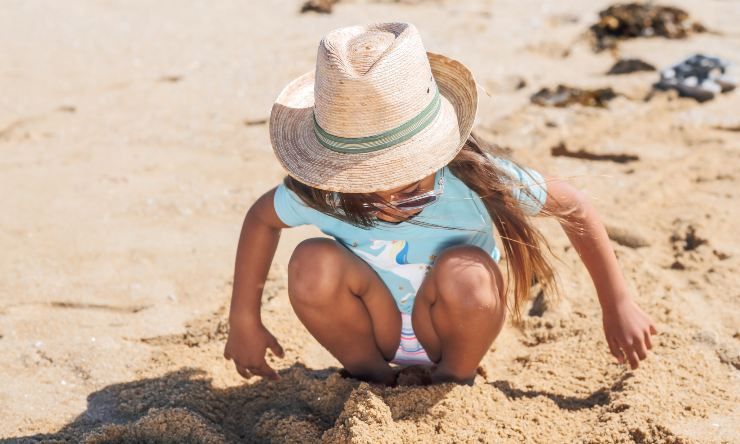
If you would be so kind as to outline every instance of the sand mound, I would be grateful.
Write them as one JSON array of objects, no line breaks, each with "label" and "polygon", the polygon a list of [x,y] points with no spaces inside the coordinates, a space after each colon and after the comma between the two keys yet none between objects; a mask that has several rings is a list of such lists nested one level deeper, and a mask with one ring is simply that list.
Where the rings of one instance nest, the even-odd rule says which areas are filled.
[{"label": "sand mound", "polygon": [[145,416],[133,423],[124,426],[118,425],[108,425],[84,435],[82,442],[88,444],[147,442],[155,442],[169,440],[176,442],[194,442],[216,444],[225,442],[223,436],[217,433],[212,425],[196,414],[186,409],[174,408],[176,409],[153,409]]}]

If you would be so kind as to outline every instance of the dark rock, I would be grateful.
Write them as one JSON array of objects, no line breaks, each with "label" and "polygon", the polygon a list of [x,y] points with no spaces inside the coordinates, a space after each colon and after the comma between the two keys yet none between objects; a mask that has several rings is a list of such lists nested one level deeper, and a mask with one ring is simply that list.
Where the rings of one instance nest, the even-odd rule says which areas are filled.
[{"label": "dark rock", "polygon": [[305,13],[310,11],[327,14],[331,12],[334,4],[335,4],[340,0],[307,0],[302,6],[300,12]]},{"label": "dark rock", "polygon": [[626,163],[639,160],[639,156],[631,154],[602,154],[589,152],[583,149],[576,151],[570,151],[562,141],[561,143],[551,148],[551,155],[554,157],[569,157],[589,160],[604,161],[612,161],[618,163]]},{"label": "dark rock", "polygon": [[616,75],[627,74],[635,72],[644,71],[654,71],[657,69],[652,65],[639,59],[619,59],[610,69],[607,73],[609,75]]},{"label": "dark rock", "polygon": [[630,3],[613,5],[599,13],[599,21],[591,26],[590,30],[594,39],[593,44],[595,52],[615,48],[618,40],[633,38],[661,36],[666,38],[675,39],[684,38],[693,33],[706,32],[706,27],[692,20],[687,12],[679,8],[668,6],[660,6],[649,3]]},{"label": "dark rock", "polygon": [[531,102],[541,106],[560,107],[565,107],[576,103],[584,106],[599,107],[605,107],[606,103],[616,97],[616,93],[610,88],[604,88],[587,90],[566,86],[561,84],[554,90],[547,88],[542,88],[530,97]]},{"label": "dark rock", "polygon": [[717,57],[708,56],[701,54],[696,54],[662,71],[658,82],[652,86],[657,90],[664,90],[675,89],[681,97],[689,97],[701,102],[713,99],[716,94],[725,93],[733,90],[736,86],[736,82],[725,74],[730,63]]}]

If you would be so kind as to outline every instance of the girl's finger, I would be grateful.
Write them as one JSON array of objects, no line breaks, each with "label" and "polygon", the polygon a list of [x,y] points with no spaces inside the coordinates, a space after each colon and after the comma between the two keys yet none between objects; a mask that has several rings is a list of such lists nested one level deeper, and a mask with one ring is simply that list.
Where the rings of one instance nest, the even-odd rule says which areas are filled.
[{"label": "girl's finger", "polygon": [[657,333],[656,327],[651,323],[649,329],[651,334],[656,335]]},{"label": "girl's finger", "polygon": [[278,380],[279,378],[278,374],[268,365],[264,357],[263,357],[260,362],[254,365],[249,366],[247,369],[254,375],[260,376],[274,380]]},{"label": "girl's finger", "polygon": [[626,357],[629,362],[631,369],[637,369],[639,365],[639,362],[638,357],[634,350],[630,347],[623,347],[625,346],[621,347],[624,349]]},{"label": "girl's finger", "polygon": [[284,357],[284,351],[283,349],[274,337],[269,346],[269,347],[275,356],[282,358]]},{"label": "girl's finger", "polygon": [[267,378],[274,380],[278,380],[279,378],[278,374],[268,365],[265,363],[259,367],[250,368],[250,371],[254,374]]},{"label": "girl's finger", "polygon": [[623,361],[624,357],[622,352],[615,341],[613,339],[607,338],[607,340],[608,346],[612,355],[617,359],[619,363],[623,363]]},{"label": "girl's finger", "polygon": [[641,360],[642,360],[646,359],[647,355],[647,351],[644,344],[642,340],[641,340],[637,338],[636,339],[633,344],[633,349],[639,358]]},{"label": "girl's finger", "polygon": [[645,344],[648,350],[652,350],[652,346],[651,333],[649,332],[645,332],[644,337]]},{"label": "girl's finger", "polygon": [[235,362],[235,366],[236,370],[243,378],[248,379],[252,376],[250,372],[245,368],[239,365]]}]

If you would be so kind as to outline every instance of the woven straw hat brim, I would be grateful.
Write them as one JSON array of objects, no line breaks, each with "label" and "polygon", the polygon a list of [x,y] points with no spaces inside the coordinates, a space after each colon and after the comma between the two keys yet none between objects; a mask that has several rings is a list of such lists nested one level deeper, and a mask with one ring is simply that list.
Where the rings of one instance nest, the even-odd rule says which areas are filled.
[{"label": "woven straw hat brim", "polygon": [[441,109],[435,120],[430,125],[410,139],[392,147],[373,152],[350,154],[336,152],[326,148],[319,143],[315,135],[313,125],[314,85],[315,71],[309,72],[292,81],[282,90],[273,106],[270,119],[270,135],[273,148],[277,158],[289,174],[297,180],[314,188],[347,193],[365,193],[393,189],[419,180],[434,172],[451,161],[461,149],[471,132],[477,109],[477,89],[472,73],[461,63],[442,55],[427,52],[432,72],[441,95]]}]

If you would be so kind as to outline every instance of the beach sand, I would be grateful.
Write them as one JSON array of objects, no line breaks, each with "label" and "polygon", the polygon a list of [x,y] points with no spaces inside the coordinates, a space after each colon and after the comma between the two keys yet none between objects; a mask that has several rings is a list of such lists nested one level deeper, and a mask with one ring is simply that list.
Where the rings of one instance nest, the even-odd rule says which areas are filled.
[{"label": "beach sand", "polygon": [[[594,52],[584,35],[608,2],[468,1],[340,1],[331,14],[299,13],[300,1],[145,2],[141,1],[13,1],[5,1],[0,16],[0,190],[0,438],[16,441],[125,442],[164,439],[199,442],[681,442],[740,442],[740,266],[740,92],[729,92],[703,104],[665,92],[646,100],[657,72],[605,76],[617,57],[637,57],[662,68],[699,51],[740,63],[740,9],[735,1],[673,0],[711,31],[679,40],[643,38],[620,42],[617,51]],[[609,227],[616,251],[635,298],[658,325],[654,350],[636,372],[616,363],[608,353],[592,282],[556,221],[536,220],[552,245],[564,297],[526,310],[521,329],[508,324],[487,355],[473,386],[418,386],[423,377],[414,368],[401,377],[401,387],[385,388],[341,377],[337,363],[304,329],[291,310],[286,291],[286,263],[295,244],[318,231],[304,227],[285,231],[265,290],[262,318],[287,351],[285,359],[268,358],[283,376],[280,382],[241,378],[222,356],[236,245],[244,213],[256,198],[279,182],[284,173],[272,153],[266,122],[274,99],[287,82],[314,67],[318,40],[330,29],[351,24],[395,20],[414,22],[428,49],[466,62],[489,96],[482,92],[476,129],[524,163],[550,175],[566,177],[586,191]],[[604,107],[545,108],[529,103],[531,93],[561,84],[580,87],[612,87],[619,95]],[[640,157],[623,163],[551,155],[551,149],[562,142],[568,150]]]}]

